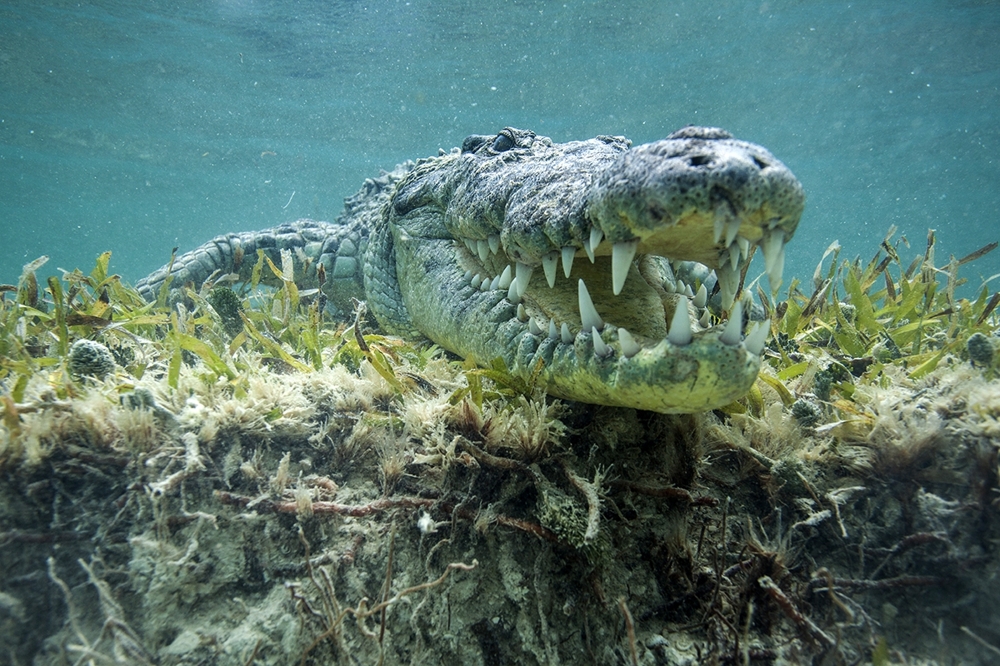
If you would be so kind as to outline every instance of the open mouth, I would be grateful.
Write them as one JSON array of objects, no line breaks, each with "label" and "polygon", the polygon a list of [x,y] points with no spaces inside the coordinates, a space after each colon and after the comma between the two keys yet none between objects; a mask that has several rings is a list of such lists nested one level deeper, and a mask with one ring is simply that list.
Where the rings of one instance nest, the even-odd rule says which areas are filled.
[{"label": "open mouth", "polygon": [[[436,183],[424,190],[413,186],[410,201],[429,200],[428,191],[452,193],[439,227],[429,214],[408,205],[398,207],[397,269],[408,311],[417,328],[444,347],[488,367],[499,356],[516,375],[539,380],[552,396],[673,413],[717,408],[742,396],[755,382],[769,326],[754,323],[744,337],[743,322],[747,304],[738,294],[741,278],[756,249],[760,249],[772,291],[781,283],[785,245],[795,231],[804,203],[801,186],[791,173],[765,150],[711,128],[688,128],[662,141],[631,148],[616,140],[567,144],[549,154],[547,143],[520,154],[461,154],[466,176],[452,190]],[[702,269],[679,276],[674,268],[682,263]]]},{"label": "open mouth", "polygon": [[[769,281],[774,287],[780,283],[784,260],[785,233],[779,228],[763,229],[720,214],[707,225],[692,221],[680,226],[682,234],[662,233],[609,244],[595,225],[581,248],[566,246],[543,255],[539,266],[508,260],[499,235],[456,243],[456,256],[460,270],[465,269],[462,279],[472,288],[484,293],[501,292],[508,303],[516,306],[517,318],[531,335],[572,346],[579,335],[590,337],[596,356],[606,357],[616,353],[626,359],[669,342],[672,347],[685,347],[712,328],[713,318],[708,308],[709,285],[717,286],[723,308],[729,312],[729,318],[717,333],[717,340],[733,347],[742,341],[742,303],[735,301],[741,273],[756,247],[762,250]],[[715,268],[701,284],[688,284],[675,276],[667,257],[648,250],[676,252],[670,237],[676,235],[689,242],[704,232],[712,236],[710,246],[716,248]],[[744,342],[747,351],[758,356],[763,347],[767,329],[757,325]]]}]

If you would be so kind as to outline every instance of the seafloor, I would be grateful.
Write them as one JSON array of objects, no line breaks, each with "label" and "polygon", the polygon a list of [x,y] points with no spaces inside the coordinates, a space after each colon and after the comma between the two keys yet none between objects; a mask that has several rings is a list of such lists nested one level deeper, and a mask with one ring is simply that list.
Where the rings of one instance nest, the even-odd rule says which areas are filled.
[{"label": "seafloor", "polygon": [[[804,333],[794,354],[787,335],[770,353],[797,363],[768,365],[751,398],[726,410],[680,417],[557,401],[508,380],[499,370],[477,371],[436,350],[329,325],[331,343],[311,360],[288,343],[280,350],[241,332],[231,341],[214,311],[198,320],[190,309],[158,320],[141,310],[132,323],[167,331],[163,342],[89,319],[70,319],[36,303],[6,316],[0,462],[0,662],[12,664],[918,664],[1000,664],[1000,388],[991,359],[973,365],[960,344],[915,369],[889,361],[838,378],[827,355],[835,337]],[[113,352],[107,368],[81,367],[73,337],[91,337]],[[120,307],[113,297],[78,300],[79,308]],[[829,328],[861,330],[838,314]],[[50,298],[74,305],[50,280]],[[32,296],[22,283],[17,303]],[[996,326],[988,310],[979,323]]]}]

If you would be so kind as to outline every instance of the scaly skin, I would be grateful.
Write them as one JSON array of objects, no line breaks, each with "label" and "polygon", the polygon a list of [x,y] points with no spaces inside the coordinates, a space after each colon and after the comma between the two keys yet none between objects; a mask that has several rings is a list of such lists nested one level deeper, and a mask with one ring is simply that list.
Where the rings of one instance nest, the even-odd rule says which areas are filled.
[{"label": "scaly skin", "polygon": [[[335,310],[348,311],[350,298],[365,299],[386,333],[426,338],[459,355],[486,366],[499,356],[514,375],[538,379],[550,395],[592,403],[633,407],[668,413],[695,412],[723,406],[745,394],[758,375],[765,332],[762,327],[742,337],[739,300],[734,307],[740,276],[754,247],[761,247],[773,289],[780,283],[785,244],[793,235],[805,204],[802,188],[791,172],[767,151],[714,128],[687,127],[660,141],[635,147],[621,136],[558,144],[527,131],[508,128],[497,135],[467,137],[462,149],[402,166],[364,185],[335,224],[302,221],[262,232],[225,235],[177,259],[173,271],[177,284],[202,282],[214,271],[236,272],[246,280],[255,250],[262,246],[280,266],[279,249],[295,251],[298,284],[323,288]],[[704,294],[690,301],[669,267],[675,261],[696,261],[716,271],[723,309],[732,309],[731,323],[705,327]],[[163,268],[138,284],[145,298],[154,298],[167,273]]]}]

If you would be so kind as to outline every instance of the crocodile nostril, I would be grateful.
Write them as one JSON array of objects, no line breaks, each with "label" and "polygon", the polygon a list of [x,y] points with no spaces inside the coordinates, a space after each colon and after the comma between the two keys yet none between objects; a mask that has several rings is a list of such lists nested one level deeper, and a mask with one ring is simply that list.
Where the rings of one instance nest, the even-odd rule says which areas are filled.
[{"label": "crocodile nostril", "polygon": [[697,167],[703,166],[711,162],[711,157],[703,155],[694,155],[688,158],[688,162],[690,166]]},{"label": "crocodile nostril", "polygon": [[753,156],[752,159],[754,163],[759,169],[763,170],[769,166],[767,163],[755,156]]}]

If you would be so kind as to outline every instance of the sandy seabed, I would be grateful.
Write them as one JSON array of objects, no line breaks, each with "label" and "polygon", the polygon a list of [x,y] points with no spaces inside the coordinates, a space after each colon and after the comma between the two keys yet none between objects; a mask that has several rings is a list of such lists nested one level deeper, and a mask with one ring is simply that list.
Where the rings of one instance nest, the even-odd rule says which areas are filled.
[{"label": "sandy seabed", "polygon": [[20,462],[3,469],[0,494],[0,661],[12,664],[410,664],[838,664],[991,664],[1000,659],[1000,495],[998,491],[1000,384],[963,362],[947,362],[918,382],[888,375],[887,388],[860,388],[855,400],[865,419],[802,423],[764,385],[762,416],[715,413],[675,417],[534,398],[453,399],[465,381],[460,366],[438,355],[421,369],[397,369],[408,380],[402,394],[366,363],[353,373],[341,366],[307,374],[259,366],[240,398],[206,380],[198,362],[182,368],[177,390],[151,377],[124,392],[113,376],[86,384],[72,400],[55,400],[41,377],[27,387],[16,424],[4,421],[3,446],[19,446]]}]

